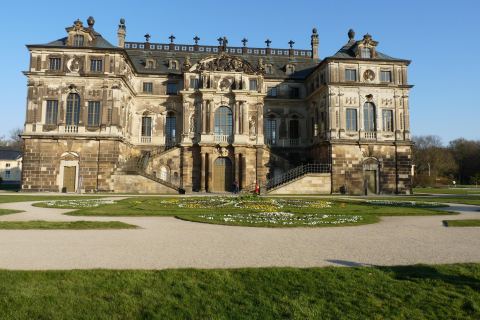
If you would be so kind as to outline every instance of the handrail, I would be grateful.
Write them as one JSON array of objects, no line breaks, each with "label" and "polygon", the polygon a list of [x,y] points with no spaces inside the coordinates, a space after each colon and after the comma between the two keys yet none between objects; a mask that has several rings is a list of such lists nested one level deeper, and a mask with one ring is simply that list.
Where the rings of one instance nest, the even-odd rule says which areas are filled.
[{"label": "handrail", "polygon": [[266,190],[270,190],[286,183],[304,175],[310,173],[331,173],[331,164],[305,164],[294,168],[286,172],[280,176],[269,179],[266,183]]}]

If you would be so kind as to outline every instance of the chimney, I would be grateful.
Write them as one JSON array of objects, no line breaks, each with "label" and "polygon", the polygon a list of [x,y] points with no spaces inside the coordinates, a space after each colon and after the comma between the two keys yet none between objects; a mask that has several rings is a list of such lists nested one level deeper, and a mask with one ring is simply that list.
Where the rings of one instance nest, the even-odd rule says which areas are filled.
[{"label": "chimney", "polygon": [[125,19],[123,18],[120,19],[120,25],[119,23],[117,32],[118,40],[118,47],[124,48],[125,45],[126,31]]},{"label": "chimney", "polygon": [[314,59],[318,60],[319,58],[318,48],[319,44],[317,29],[315,28],[313,28],[311,38],[312,55],[312,59]]}]

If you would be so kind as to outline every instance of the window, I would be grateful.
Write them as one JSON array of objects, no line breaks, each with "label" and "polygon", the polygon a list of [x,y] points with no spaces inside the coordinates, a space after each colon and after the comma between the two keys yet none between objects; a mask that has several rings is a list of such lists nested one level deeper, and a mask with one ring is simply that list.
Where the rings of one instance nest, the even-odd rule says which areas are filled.
[{"label": "window", "polygon": [[153,93],[153,83],[151,82],[144,82],[143,85],[143,92],[146,93],[151,93],[149,94]]},{"label": "window", "polygon": [[6,167],[9,168],[10,167],[10,163],[6,163]]},{"label": "window", "polygon": [[292,139],[298,139],[299,137],[299,123],[298,119],[291,119],[289,123],[289,138]]},{"label": "window", "polygon": [[199,79],[195,78],[191,78],[190,81],[190,88],[194,89],[198,89],[199,87]]},{"label": "window", "polygon": [[49,58],[49,69],[52,70],[56,70],[54,71],[60,70],[61,66],[61,58]]},{"label": "window", "polygon": [[268,118],[267,118],[265,130],[266,136],[265,135],[266,141],[266,143],[270,145],[275,145],[276,143],[276,137],[277,123],[276,119],[272,116]]},{"label": "window", "polygon": [[146,68],[150,69],[154,69],[155,68],[154,65],[154,61],[152,60],[148,60],[146,66]]},{"label": "window", "polygon": [[321,84],[325,84],[325,77],[324,73],[321,73],[320,76],[320,82]]},{"label": "window", "polygon": [[233,122],[232,111],[227,107],[223,106],[218,108],[215,112],[214,121],[214,131],[215,135],[230,136],[232,135],[233,131]]},{"label": "window", "polygon": [[381,82],[391,82],[391,71],[381,71],[380,74],[380,78]]},{"label": "window", "polygon": [[249,82],[249,90],[253,91],[257,91],[257,80],[255,79],[251,79]]},{"label": "window", "polygon": [[177,83],[167,83],[167,89],[166,94],[169,95],[177,95]]},{"label": "window", "polygon": [[88,104],[88,126],[99,126],[100,123],[101,107],[100,101],[89,101]]},{"label": "window", "polygon": [[143,116],[142,119],[141,135],[145,137],[150,137],[152,132],[152,128],[151,125],[152,121],[151,117],[147,116]]},{"label": "window", "polygon": [[175,144],[176,130],[176,118],[174,114],[175,113],[170,112],[167,114],[166,121],[166,129],[165,133],[166,137],[166,144],[169,145]]},{"label": "window", "polygon": [[355,81],[357,80],[356,75],[356,70],[354,69],[345,69],[345,80],[348,81]]},{"label": "window", "polygon": [[289,90],[289,97],[293,99],[299,98],[299,88],[297,87],[290,87]]},{"label": "window", "polygon": [[269,64],[265,66],[265,73],[267,74],[271,74],[273,73],[273,69],[271,64],[270,66]]},{"label": "window", "polygon": [[376,123],[375,106],[370,102],[366,102],[364,105],[363,109],[364,117],[364,130],[370,132],[376,131]]},{"label": "window", "polygon": [[90,67],[90,71],[93,72],[102,72],[103,70],[103,60],[99,59],[92,59],[91,62]]},{"label": "window", "polygon": [[73,42],[73,46],[77,46],[78,47],[84,46],[84,36],[82,35],[74,35]]},{"label": "window", "polygon": [[174,60],[170,60],[169,69],[177,70],[178,68],[178,62]]},{"label": "window", "polygon": [[349,131],[357,131],[357,109],[353,109],[349,108],[347,109],[346,110],[346,130]]},{"label": "window", "polygon": [[45,123],[48,125],[55,125],[57,124],[58,106],[58,100],[47,100],[46,111],[46,116]]},{"label": "window", "polygon": [[389,132],[393,132],[393,110],[383,110],[382,114],[383,130]]},{"label": "window", "polygon": [[277,95],[277,87],[275,86],[273,87],[268,87],[267,92],[267,96],[272,97],[276,97]]},{"label": "window", "polygon": [[75,93],[70,93],[72,94],[69,94],[67,99],[66,118],[66,125],[78,125],[79,121],[80,107],[80,97],[79,95]]},{"label": "window", "polygon": [[293,74],[295,71],[295,66],[290,64],[288,65],[286,65],[285,71],[286,69],[286,74],[289,75]]},{"label": "window", "polygon": [[368,48],[362,47],[361,50],[360,55],[361,53],[361,58],[371,58],[371,52],[370,48]]},{"label": "window", "polygon": [[11,172],[10,170],[6,170],[5,173],[5,178],[8,178],[6,179],[10,178]]}]

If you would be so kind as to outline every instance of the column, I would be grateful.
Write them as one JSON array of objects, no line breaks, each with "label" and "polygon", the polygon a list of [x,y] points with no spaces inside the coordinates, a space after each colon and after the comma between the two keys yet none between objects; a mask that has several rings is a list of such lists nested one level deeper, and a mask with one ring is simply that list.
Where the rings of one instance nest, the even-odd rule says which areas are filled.
[{"label": "column", "polygon": [[235,131],[235,135],[238,135],[239,133],[239,126],[240,120],[239,122],[240,114],[240,102],[236,101],[238,102],[235,102],[234,109]]},{"label": "column", "polygon": [[257,135],[259,136],[263,136],[264,132],[262,131],[264,130],[263,115],[264,110],[263,105],[258,105],[257,114],[257,119],[258,117],[257,124]]},{"label": "column", "polygon": [[242,133],[248,135],[249,133],[249,127],[248,110],[248,106],[246,102],[244,100],[241,104],[242,108],[242,115],[243,129]]},{"label": "column", "polygon": [[205,152],[201,152],[200,175],[201,179],[200,180],[200,192],[205,192],[205,179],[207,168],[206,158],[206,154]]},{"label": "column", "polygon": [[241,164],[240,160],[241,154],[239,153],[235,153],[235,181],[238,182],[239,186],[241,185],[240,180],[241,182],[241,178],[240,174],[241,168],[240,169]]},{"label": "column", "polygon": [[208,133],[211,134],[215,133],[214,132],[214,107],[212,99],[211,101],[210,99],[208,104],[209,108],[209,125],[208,129],[209,129]]},{"label": "column", "polygon": [[207,108],[208,100],[204,100],[203,102],[202,100],[202,131],[201,129],[202,134],[206,134],[207,122]]}]

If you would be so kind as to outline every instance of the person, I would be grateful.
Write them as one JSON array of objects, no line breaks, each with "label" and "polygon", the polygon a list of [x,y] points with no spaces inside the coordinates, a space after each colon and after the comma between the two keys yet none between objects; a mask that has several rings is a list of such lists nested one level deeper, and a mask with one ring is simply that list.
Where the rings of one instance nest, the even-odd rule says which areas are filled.
[{"label": "person", "polygon": [[256,182],[255,185],[255,194],[258,195],[260,194],[260,188],[258,182]]},{"label": "person", "polygon": [[237,180],[235,180],[234,185],[234,192],[235,194],[239,193],[239,184]]}]

